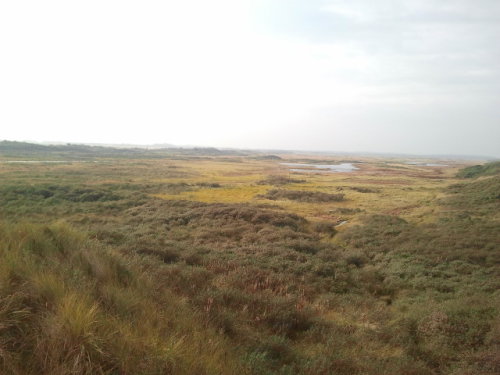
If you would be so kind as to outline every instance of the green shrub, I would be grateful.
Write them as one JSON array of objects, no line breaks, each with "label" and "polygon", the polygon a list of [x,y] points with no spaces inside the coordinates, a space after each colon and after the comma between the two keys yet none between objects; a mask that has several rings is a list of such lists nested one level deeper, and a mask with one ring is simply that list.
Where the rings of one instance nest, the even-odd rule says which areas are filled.
[{"label": "green shrub", "polygon": [[477,165],[469,167],[462,169],[457,173],[457,177],[462,178],[475,178],[481,176],[486,176],[500,174],[500,162],[496,161],[498,162],[493,162],[487,163],[483,165]]}]

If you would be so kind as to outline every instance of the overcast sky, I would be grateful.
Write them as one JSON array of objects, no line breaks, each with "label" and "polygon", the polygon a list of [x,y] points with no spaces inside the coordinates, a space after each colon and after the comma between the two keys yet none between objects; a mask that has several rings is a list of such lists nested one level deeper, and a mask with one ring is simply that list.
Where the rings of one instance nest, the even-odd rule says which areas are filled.
[{"label": "overcast sky", "polygon": [[500,0],[198,0],[131,1],[127,0],[13,0],[0,2],[0,139],[20,140],[140,144],[163,143],[250,148],[272,148],[304,150],[385,152],[427,154],[467,154],[500,156]]}]

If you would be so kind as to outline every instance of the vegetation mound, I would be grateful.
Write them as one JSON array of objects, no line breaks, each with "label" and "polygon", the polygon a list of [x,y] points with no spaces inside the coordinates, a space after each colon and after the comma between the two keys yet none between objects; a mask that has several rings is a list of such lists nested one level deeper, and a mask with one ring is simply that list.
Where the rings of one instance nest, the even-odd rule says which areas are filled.
[{"label": "vegetation mound", "polygon": [[476,178],[482,176],[487,176],[496,175],[500,174],[500,161],[496,161],[498,162],[493,162],[487,163],[483,165],[477,165],[469,167],[462,169],[457,173],[457,177],[462,178]]},{"label": "vegetation mound", "polygon": [[121,199],[119,195],[111,191],[93,187],[77,187],[58,185],[32,185],[30,186],[22,185],[16,186],[6,186],[1,189],[2,199],[5,203],[14,202],[19,203],[19,201],[35,201],[46,200],[53,201],[88,202],[98,202],[113,201]]},{"label": "vegetation mound", "polygon": [[288,176],[278,175],[271,175],[266,178],[266,179],[258,181],[257,184],[262,185],[273,185],[278,186],[290,184],[295,183],[305,183],[306,181],[307,180],[299,179],[294,179]]},{"label": "vegetation mound", "polygon": [[472,208],[473,205],[480,205],[480,207],[484,207],[486,205],[490,205],[492,209],[499,208],[500,202],[500,176],[495,176],[471,182],[473,183],[451,185],[448,190],[452,195],[451,199],[454,205],[464,207]]},{"label": "vegetation mound", "polygon": [[267,193],[260,196],[262,198],[272,200],[280,200],[284,199],[297,201],[302,202],[316,203],[319,202],[338,202],[344,200],[344,194],[331,194],[322,192],[314,191],[284,190],[286,189],[271,189]]}]

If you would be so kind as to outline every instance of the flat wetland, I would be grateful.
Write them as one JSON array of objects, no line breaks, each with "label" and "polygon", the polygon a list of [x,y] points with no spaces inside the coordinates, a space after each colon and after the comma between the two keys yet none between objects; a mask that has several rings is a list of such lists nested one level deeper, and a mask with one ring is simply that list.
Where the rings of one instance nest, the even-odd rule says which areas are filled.
[{"label": "flat wetland", "polygon": [[49,148],[38,154],[0,154],[0,164],[0,374],[410,374],[491,375],[500,373],[500,277],[500,178],[496,162],[479,168],[467,161],[384,158],[307,156],[294,154],[212,154],[213,150],[193,152],[119,152],[86,152],[83,159],[67,156],[63,147],[52,154]]}]

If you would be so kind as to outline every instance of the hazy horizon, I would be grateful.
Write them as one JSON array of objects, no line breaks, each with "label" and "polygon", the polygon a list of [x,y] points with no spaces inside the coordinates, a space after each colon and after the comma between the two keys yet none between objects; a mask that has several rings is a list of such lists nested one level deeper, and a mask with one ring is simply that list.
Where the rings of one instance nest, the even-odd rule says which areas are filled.
[{"label": "hazy horizon", "polygon": [[194,144],[151,143],[110,143],[88,142],[72,142],[44,140],[40,141],[27,139],[23,140],[15,139],[0,139],[0,143],[3,141],[12,142],[16,142],[49,146],[72,146],[77,145],[103,147],[109,147],[121,149],[143,148],[152,150],[171,149],[183,149],[212,148],[222,150],[229,150],[247,152],[276,153],[286,153],[302,155],[310,155],[339,156],[343,155],[350,156],[376,156],[399,157],[406,157],[410,159],[427,158],[446,159],[469,160],[496,161],[500,158],[495,156],[483,154],[449,154],[439,153],[435,154],[394,152],[370,151],[351,151],[323,150],[264,148],[244,148],[212,146],[206,146]]},{"label": "hazy horizon", "polygon": [[462,155],[500,157],[500,50],[496,47],[500,36],[500,3],[493,0],[394,1],[282,0],[224,0],[183,2],[92,0],[79,3],[49,0],[45,2],[26,1],[0,3],[0,139],[79,143],[192,145],[224,148],[425,155]]}]

